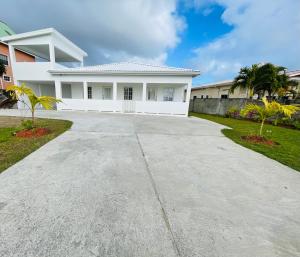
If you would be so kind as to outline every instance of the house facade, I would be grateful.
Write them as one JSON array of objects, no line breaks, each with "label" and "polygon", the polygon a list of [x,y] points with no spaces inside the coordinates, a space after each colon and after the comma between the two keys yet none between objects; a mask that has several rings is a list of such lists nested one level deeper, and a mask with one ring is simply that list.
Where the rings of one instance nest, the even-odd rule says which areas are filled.
[{"label": "house facade", "polygon": [[[1,37],[7,36],[15,34],[4,22],[0,21],[0,63],[4,64],[6,68],[6,72],[0,79],[0,89],[4,89],[9,85],[13,84],[13,73],[11,65],[11,62],[9,54],[9,49],[8,44],[5,43],[1,41]],[[35,58],[34,56],[22,51],[16,50],[16,59],[20,62],[25,62],[29,61],[30,62],[34,62]]]},{"label": "house facade", "polygon": [[[33,89],[37,95],[49,95],[63,100],[56,105],[57,110],[77,110],[111,112],[165,114],[187,116],[193,76],[199,75],[199,71],[188,69],[152,65],[130,62],[125,62],[91,66],[83,66],[83,61],[87,54],[72,42],[54,29],[51,28],[3,37],[2,40],[8,44],[15,84],[25,83]],[[16,50],[24,51],[36,56],[35,62],[22,62],[18,60]]]}]

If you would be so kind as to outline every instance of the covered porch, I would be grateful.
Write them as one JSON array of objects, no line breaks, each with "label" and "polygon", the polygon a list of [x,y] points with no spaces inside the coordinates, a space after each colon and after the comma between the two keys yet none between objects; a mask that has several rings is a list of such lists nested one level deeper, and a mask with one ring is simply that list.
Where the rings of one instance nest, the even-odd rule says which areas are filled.
[{"label": "covered porch", "polygon": [[75,110],[92,111],[113,112],[136,113],[170,114],[185,115],[188,102],[185,94],[186,84],[170,83],[139,83],[117,82],[55,82],[56,90],[56,97],[62,99],[62,103],[58,104],[57,109],[60,110]]}]

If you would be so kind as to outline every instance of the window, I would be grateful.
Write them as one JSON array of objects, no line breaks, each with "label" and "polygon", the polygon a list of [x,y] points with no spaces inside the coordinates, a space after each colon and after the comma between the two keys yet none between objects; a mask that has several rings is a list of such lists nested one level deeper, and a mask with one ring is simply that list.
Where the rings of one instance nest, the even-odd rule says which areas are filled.
[{"label": "window", "polygon": [[7,76],[4,75],[3,78],[3,80],[7,82],[11,82],[11,77]]},{"label": "window", "polygon": [[210,96],[206,95],[206,99],[210,98],[208,97]]},{"label": "window", "polygon": [[201,99],[205,98],[204,97],[204,95],[201,95]]},{"label": "window", "polygon": [[125,87],[124,90],[124,100],[132,100],[133,91],[132,87]]},{"label": "window", "polygon": [[61,85],[62,91],[62,98],[71,99],[72,97],[72,95],[71,84],[63,84]]},{"label": "window", "polygon": [[164,95],[163,100],[166,101],[173,101],[174,97],[174,88],[165,88],[164,91]]},{"label": "window", "polygon": [[193,100],[197,99],[197,96],[193,96]]},{"label": "window", "polygon": [[222,94],[221,97],[221,99],[227,99],[228,97],[228,95],[224,94]]},{"label": "window", "polygon": [[103,91],[102,98],[105,100],[112,99],[112,91],[110,87],[105,87],[104,89],[103,87]]},{"label": "window", "polygon": [[92,87],[89,86],[87,89],[88,89],[88,99],[92,99]]},{"label": "window", "polygon": [[154,88],[148,87],[147,92],[147,100],[152,101],[157,101],[157,94],[156,90],[157,92],[156,88]]},{"label": "window", "polygon": [[0,54],[0,63],[5,64],[3,65],[8,65],[8,56]]}]

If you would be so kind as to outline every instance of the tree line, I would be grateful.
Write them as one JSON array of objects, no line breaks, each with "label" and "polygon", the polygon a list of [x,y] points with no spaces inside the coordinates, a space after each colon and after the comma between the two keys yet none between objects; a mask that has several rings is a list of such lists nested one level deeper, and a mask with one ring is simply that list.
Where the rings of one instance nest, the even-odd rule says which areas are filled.
[{"label": "tree line", "polygon": [[250,67],[244,67],[240,69],[238,76],[236,76],[230,90],[230,93],[234,93],[235,89],[240,88],[247,89],[249,93],[249,97],[252,98],[256,93],[260,99],[267,94],[270,99],[276,96],[283,97],[291,94],[294,99],[298,93],[294,88],[298,86],[298,82],[290,79],[286,72],[287,68],[280,66],[276,66],[271,63],[267,63],[265,64],[254,64]]}]

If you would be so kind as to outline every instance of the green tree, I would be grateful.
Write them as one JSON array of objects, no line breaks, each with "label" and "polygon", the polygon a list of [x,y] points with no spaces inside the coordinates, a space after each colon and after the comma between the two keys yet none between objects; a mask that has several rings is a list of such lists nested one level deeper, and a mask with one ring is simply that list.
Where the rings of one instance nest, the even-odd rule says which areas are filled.
[{"label": "green tree", "polygon": [[230,89],[230,93],[234,93],[235,89],[240,88],[247,89],[249,93],[249,97],[252,98],[255,92],[255,86],[256,74],[258,69],[258,65],[256,64],[254,64],[250,67],[245,67],[241,68],[237,77],[235,77],[233,84]]},{"label": "green tree", "polygon": [[263,134],[263,127],[266,120],[266,119],[274,116],[278,114],[281,114],[289,118],[290,118],[292,117],[290,116],[300,109],[298,107],[290,105],[282,105],[275,101],[273,101],[269,102],[264,96],[262,100],[264,105],[263,106],[255,104],[248,104],[241,110],[241,114],[242,116],[246,116],[250,113],[252,112],[256,112],[259,117],[261,124],[259,132],[259,135],[262,136]]},{"label": "green tree", "polygon": [[[32,118],[32,122],[34,125],[35,117],[35,111],[38,104],[39,104],[45,108],[46,110],[53,109],[55,103],[61,102],[61,100],[54,98],[56,97],[46,96],[36,96],[33,90],[25,85],[26,84],[22,84],[21,86],[12,85],[7,87],[7,91],[13,92],[18,101],[20,101],[27,105],[31,112]],[[29,101],[28,105],[23,99],[24,96],[28,96],[27,97]]]},{"label": "green tree", "polygon": [[279,93],[279,94],[283,92],[283,91],[287,91],[291,88],[295,86],[295,81],[289,79],[288,75],[286,75],[286,68],[281,66],[276,66],[270,63],[267,63],[259,67],[256,78],[255,83],[256,90],[264,93],[267,92],[270,98]]}]

